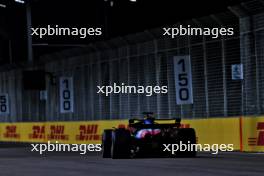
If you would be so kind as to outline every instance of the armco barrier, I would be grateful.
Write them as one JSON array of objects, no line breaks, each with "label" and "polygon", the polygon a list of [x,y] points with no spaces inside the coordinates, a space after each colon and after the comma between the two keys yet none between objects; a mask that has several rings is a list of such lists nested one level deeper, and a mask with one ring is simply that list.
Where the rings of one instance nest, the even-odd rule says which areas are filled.
[{"label": "armco barrier", "polygon": [[[100,121],[90,121],[68,122],[45,122],[37,123],[33,122],[27,123],[0,123],[0,141],[13,142],[31,142],[44,143],[48,141],[58,141],[61,143],[74,143],[78,144],[85,143],[101,143],[101,135],[104,129],[114,127],[127,126],[127,120],[104,120]],[[214,118],[206,119],[184,120],[182,122],[182,127],[191,127],[196,130],[198,143],[203,144],[233,144],[235,150],[248,151],[260,151],[264,152],[264,117],[247,118],[235,117],[233,118]]]}]

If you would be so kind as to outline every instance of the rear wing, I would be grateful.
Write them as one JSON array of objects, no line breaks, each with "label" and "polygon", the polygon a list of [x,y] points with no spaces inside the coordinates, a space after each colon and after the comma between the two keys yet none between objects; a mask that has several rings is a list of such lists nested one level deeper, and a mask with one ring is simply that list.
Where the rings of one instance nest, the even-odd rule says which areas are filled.
[{"label": "rear wing", "polygon": [[[177,124],[181,122],[181,118],[174,118],[176,119],[171,118],[168,118],[164,119],[153,119],[154,123],[156,122],[156,123],[160,122],[164,123],[166,121],[174,121],[175,124]],[[129,124],[142,123],[144,123],[144,119],[139,119],[133,118],[135,119],[129,119]]]},{"label": "rear wing", "polygon": [[154,124],[146,124],[144,123],[144,119],[129,119],[129,127],[142,128],[161,128],[178,127],[178,129],[181,125],[181,119],[179,118],[174,118],[176,119],[169,118],[171,119],[153,119]]}]

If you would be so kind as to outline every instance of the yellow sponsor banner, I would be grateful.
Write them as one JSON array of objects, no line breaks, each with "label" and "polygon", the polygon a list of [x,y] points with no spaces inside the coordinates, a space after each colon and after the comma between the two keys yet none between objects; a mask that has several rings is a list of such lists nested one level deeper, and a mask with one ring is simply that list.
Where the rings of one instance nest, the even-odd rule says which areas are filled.
[{"label": "yellow sponsor banner", "polygon": [[[36,131],[39,130],[34,127],[36,127],[46,125],[43,123],[1,123],[0,126],[0,130],[1,134],[0,139],[1,141],[18,142],[44,142],[44,138],[38,137],[36,137]],[[39,133],[38,135],[40,135]]]},{"label": "yellow sponsor banner", "polygon": [[104,120],[106,121],[90,121],[68,122],[48,122],[46,126],[46,141],[50,141],[53,142],[58,141],[61,143],[72,143],[77,144],[90,143],[92,144],[101,143],[102,138],[101,140],[102,134],[104,129],[111,129],[114,127],[122,126],[125,127],[127,126],[127,120],[116,120],[110,121]]},{"label": "yellow sponsor banner", "polygon": [[19,123],[0,123],[0,141],[13,142],[29,142],[44,143],[48,141],[54,142],[58,141],[60,143],[70,143],[75,144],[90,143],[101,143],[101,137],[104,129],[110,129],[114,127],[127,127],[127,120],[115,120],[111,121],[89,121],[67,122],[52,122],[34,123],[36,122],[26,123],[23,122]]},{"label": "yellow sponsor banner", "polygon": [[249,117],[245,118],[242,118],[242,127],[243,125],[242,136],[243,136],[242,141],[243,147],[243,151],[256,152],[264,152],[264,117]]},{"label": "yellow sponsor banner", "polygon": [[[84,144],[82,143],[91,144],[101,143],[102,134],[104,129],[108,129],[120,127],[127,127],[128,123],[128,120],[111,120],[89,121],[63,122],[40,122],[0,123],[0,141],[17,142],[44,143],[48,141],[54,142],[57,141],[61,143]],[[182,128],[192,128],[196,129],[197,141],[200,144],[233,144],[234,150],[253,151],[264,151],[264,117],[244,118],[235,117],[233,118],[216,118],[202,119],[182,120]]]},{"label": "yellow sponsor banner", "polygon": [[182,121],[183,124],[189,124],[189,127],[194,128],[196,132],[197,138],[197,143],[202,144],[211,144],[209,145],[216,144],[224,144],[228,145],[229,144],[233,144],[234,150],[238,150],[240,149],[240,145],[239,124],[239,118],[211,118],[207,119],[187,120]]}]

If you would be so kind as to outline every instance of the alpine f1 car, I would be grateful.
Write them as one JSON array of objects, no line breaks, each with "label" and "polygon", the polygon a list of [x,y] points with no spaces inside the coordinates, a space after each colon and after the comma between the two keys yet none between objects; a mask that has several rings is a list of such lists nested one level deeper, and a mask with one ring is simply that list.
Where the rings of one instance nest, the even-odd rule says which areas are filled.
[{"label": "alpine f1 car", "polygon": [[102,139],[103,155],[104,158],[111,158],[115,159],[122,158],[145,157],[146,156],[169,157],[173,156],[190,157],[196,157],[196,151],[177,151],[173,154],[168,151],[164,151],[164,145],[169,144],[196,144],[196,136],[194,128],[181,128],[181,119],[155,119],[152,112],[144,112],[144,119],[130,119],[129,121],[128,128],[121,128],[105,129],[103,133]]}]

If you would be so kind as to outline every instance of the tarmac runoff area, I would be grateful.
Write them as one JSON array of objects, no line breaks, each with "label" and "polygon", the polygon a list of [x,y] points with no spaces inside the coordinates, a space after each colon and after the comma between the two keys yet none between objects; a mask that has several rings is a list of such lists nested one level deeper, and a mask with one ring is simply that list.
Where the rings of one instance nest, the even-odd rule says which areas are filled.
[{"label": "tarmac runoff area", "polygon": [[264,176],[264,153],[241,153],[237,152],[221,153],[214,155],[207,153],[198,153],[197,158],[149,158],[127,159],[121,159],[117,160],[109,159],[103,159],[100,155],[100,153],[90,153],[85,155],[81,155],[77,153],[65,153],[52,152],[41,155],[31,152],[31,148],[20,147],[18,148],[0,148],[0,176],[105,176],[116,176],[120,175],[133,176],[139,176],[143,175],[156,176],[166,175],[193,176],[197,175],[206,176],[221,176],[225,175],[240,176]]}]

